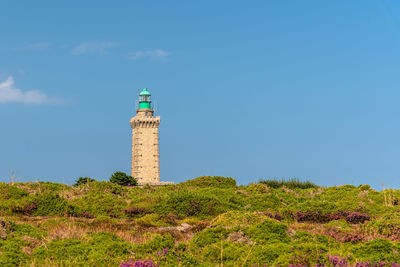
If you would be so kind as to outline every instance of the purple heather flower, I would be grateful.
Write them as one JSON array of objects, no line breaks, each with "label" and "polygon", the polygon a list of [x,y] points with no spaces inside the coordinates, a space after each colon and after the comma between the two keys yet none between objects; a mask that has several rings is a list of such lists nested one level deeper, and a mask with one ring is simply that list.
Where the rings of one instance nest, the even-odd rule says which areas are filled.
[{"label": "purple heather flower", "polygon": [[168,247],[167,247],[163,249],[163,255],[166,255],[168,252]]}]

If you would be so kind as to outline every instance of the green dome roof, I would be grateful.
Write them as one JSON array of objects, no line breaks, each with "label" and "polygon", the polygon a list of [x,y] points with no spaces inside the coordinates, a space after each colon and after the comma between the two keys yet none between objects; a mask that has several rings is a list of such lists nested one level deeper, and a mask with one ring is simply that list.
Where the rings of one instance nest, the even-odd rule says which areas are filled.
[{"label": "green dome roof", "polygon": [[148,92],[147,88],[144,88],[140,93],[139,95],[142,96],[147,95],[151,95],[149,91]]}]

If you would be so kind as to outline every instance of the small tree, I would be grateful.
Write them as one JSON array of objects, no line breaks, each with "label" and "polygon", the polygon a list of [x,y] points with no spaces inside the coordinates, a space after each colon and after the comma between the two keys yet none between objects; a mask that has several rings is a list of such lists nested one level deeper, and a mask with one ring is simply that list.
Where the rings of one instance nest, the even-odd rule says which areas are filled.
[{"label": "small tree", "polygon": [[80,177],[74,182],[76,183],[72,186],[79,186],[83,184],[87,184],[87,183],[96,181],[96,180],[89,177]]},{"label": "small tree", "polygon": [[118,184],[124,186],[133,186],[137,185],[137,180],[131,176],[130,176],[123,172],[117,171],[110,177],[110,182]]}]

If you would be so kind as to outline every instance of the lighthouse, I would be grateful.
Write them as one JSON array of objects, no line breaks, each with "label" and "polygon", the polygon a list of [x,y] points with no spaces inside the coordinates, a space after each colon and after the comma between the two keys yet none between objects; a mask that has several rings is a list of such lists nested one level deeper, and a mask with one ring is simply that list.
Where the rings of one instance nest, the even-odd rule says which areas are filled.
[{"label": "lighthouse", "polygon": [[160,165],[159,142],[159,133],[158,128],[160,124],[160,116],[154,116],[154,109],[152,108],[151,95],[149,91],[145,88],[139,93],[138,100],[138,108],[136,111],[136,115],[129,121],[132,129],[132,141],[131,176],[137,180],[139,185],[149,184],[152,185],[174,184],[171,182],[160,182]]}]

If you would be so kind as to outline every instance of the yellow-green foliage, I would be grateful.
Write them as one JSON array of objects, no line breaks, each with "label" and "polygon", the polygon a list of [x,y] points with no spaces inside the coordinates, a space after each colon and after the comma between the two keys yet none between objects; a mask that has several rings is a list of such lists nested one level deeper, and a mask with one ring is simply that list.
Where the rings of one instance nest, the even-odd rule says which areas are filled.
[{"label": "yellow-green foliage", "polygon": [[116,265],[130,255],[133,251],[133,244],[125,241],[110,233],[100,232],[102,233],[93,234],[85,240],[75,239],[54,240],[46,244],[46,246],[41,246],[36,249],[32,255],[36,262],[44,262],[46,258],[56,259],[57,264],[65,266],[71,266],[84,265],[81,263],[85,262],[87,266],[107,266]]},{"label": "yellow-green foliage", "polygon": [[259,212],[244,212],[234,211],[230,211],[219,215],[211,221],[211,225],[214,226],[221,226],[227,228],[239,226],[244,227],[258,223],[262,222],[268,218],[267,216]]},{"label": "yellow-green foliage", "polygon": [[213,187],[222,188],[229,188],[236,187],[236,181],[232,178],[223,177],[219,176],[204,176],[189,180],[181,184],[183,186],[208,187],[207,188]]},{"label": "yellow-green foliage", "polygon": [[0,184],[0,247],[0,266],[118,266],[122,261],[150,259],[162,266],[218,266],[265,266],[314,266],[318,264],[328,264],[327,254],[346,258],[352,265],[357,261],[383,261],[400,263],[400,208],[399,204],[400,190],[375,191],[367,185],[357,187],[350,185],[325,188],[297,181],[271,181],[243,186],[237,186],[235,180],[231,178],[205,176],[176,185],[162,186],[126,187],[108,182],[93,181],[72,187],[63,184],[46,182],[32,183]]}]

